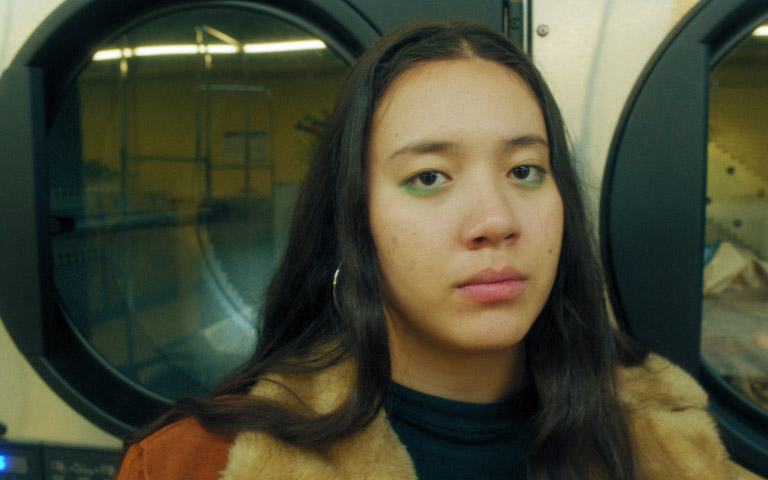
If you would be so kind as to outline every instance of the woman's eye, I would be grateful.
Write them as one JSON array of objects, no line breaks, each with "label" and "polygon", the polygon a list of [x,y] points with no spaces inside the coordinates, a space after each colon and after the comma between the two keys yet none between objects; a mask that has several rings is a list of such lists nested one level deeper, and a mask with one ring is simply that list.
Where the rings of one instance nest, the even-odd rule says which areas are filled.
[{"label": "woman's eye", "polygon": [[415,186],[432,186],[438,183],[443,176],[441,173],[433,171],[425,171],[427,172],[422,172],[411,178],[411,183]]},{"label": "woman's eye", "polygon": [[448,180],[444,174],[436,171],[422,171],[405,180],[401,186],[403,188],[408,192],[419,195],[423,195],[433,193],[441,190],[444,185]]},{"label": "woman's eye", "polygon": [[511,170],[511,174],[517,181],[517,183],[526,186],[538,186],[542,182],[545,170],[540,167],[531,165],[522,165],[516,167]]}]

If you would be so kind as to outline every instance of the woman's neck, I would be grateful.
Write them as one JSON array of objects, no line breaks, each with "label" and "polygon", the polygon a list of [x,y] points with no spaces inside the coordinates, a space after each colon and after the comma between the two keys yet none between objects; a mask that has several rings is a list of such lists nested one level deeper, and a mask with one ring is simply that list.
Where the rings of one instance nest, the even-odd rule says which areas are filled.
[{"label": "woman's neck", "polygon": [[400,384],[415,390],[432,395],[453,400],[477,403],[489,403],[501,400],[522,388],[525,382],[526,375],[524,346],[520,344],[506,349],[487,352],[445,352],[438,348],[426,348],[422,345],[416,348],[390,338],[390,352],[393,380]]}]

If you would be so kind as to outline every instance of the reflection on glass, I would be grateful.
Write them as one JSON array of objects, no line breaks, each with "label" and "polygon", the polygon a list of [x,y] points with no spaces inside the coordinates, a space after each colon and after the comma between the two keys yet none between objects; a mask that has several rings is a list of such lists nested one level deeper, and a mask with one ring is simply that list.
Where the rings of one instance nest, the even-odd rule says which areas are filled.
[{"label": "reflection on glass", "polygon": [[54,118],[49,137],[48,159],[53,238],[54,279],[61,307],[74,327],[106,360],[135,381],[168,398],[207,393],[225,373],[244,360],[256,339],[254,321],[266,284],[281,253],[297,188],[347,66],[314,35],[274,17],[247,10],[207,9],[176,13],[149,22],[102,46],[69,91]]},{"label": "reflection on glass", "polygon": [[768,196],[768,88],[768,36],[749,35],[711,71],[707,181],[706,234],[702,338],[702,354],[707,363],[745,398],[757,406],[768,410]]}]

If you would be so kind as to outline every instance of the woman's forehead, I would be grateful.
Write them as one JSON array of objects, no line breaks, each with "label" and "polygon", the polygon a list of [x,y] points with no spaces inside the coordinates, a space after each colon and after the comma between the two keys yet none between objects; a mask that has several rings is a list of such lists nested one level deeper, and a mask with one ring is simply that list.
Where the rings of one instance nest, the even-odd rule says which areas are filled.
[{"label": "woman's forehead", "polygon": [[426,61],[404,71],[393,80],[374,112],[371,127],[371,142],[385,137],[392,139],[402,147],[427,140],[444,142],[456,140],[455,135],[472,131],[497,135],[503,143],[513,138],[538,136],[546,140],[547,136],[542,112],[538,100],[529,86],[515,71],[499,63],[477,58]]}]

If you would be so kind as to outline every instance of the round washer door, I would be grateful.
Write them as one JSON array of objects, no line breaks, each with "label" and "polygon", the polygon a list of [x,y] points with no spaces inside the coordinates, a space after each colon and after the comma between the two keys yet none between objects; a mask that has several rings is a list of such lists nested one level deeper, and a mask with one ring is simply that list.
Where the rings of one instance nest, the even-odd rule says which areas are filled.
[{"label": "round washer door", "polygon": [[282,251],[296,191],[339,87],[356,53],[379,36],[375,29],[345,2],[338,0],[283,2],[86,1],[69,0],[38,29],[0,79],[0,110],[6,117],[0,127],[0,225],[0,247],[6,259],[0,273],[0,314],[19,348],[55,391],[94,423],[119,436],[153,419],[178,397],[208,394],[227,372],[246,360],[257,336],[259,301]]},{"label": "round washer door", "polygon": [[119,436],[154,418],[180,396],[205,394],[248,355],[257,335],[260,298],[282,249],[296,191],[343,76],[356,54],[386,31],[415,18],[471,18],[523,39],[523,2],[445,0],[385,3],[362,0],[65,0],[32,35],[0,80],[0,161],[4,170],[0,180],[0,244],[5,260],[0,271],[0,314],[15,343],[45,381],[72,406],[101,427]]},{"label": "round washer door", "polygon": [[711,409],[719,423],[722,435],[734,458],[761,475],[768,475],[768,262],[768,149],[765,142],[768,105],[768,43],[763,31],[768,27],[768,4],[759,0],[713,0],[699,3],[663,43],[641,77],[626,106],[609,154],[601,208],[601,237],[612,300],[617,313],[633,336],[651,349],[665,355],[699,378],[710,394]]}]

